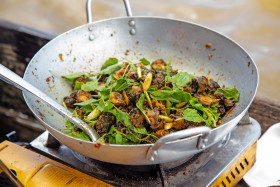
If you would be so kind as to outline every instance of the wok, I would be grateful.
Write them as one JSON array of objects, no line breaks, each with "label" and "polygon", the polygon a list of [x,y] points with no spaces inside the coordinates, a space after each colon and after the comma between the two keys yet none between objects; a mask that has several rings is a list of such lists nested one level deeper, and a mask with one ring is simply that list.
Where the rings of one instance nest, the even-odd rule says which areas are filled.
[{"label": "wok", "polygon": [[[240,99],[232,113],[224,118],[222,125],[214,129],[206,127],[199,127],[180,131],[164,137],[154,144],[132,145],[113,145],[107,144],[103,145],[76,139],[65,134],[65,119],[58,114],[42,104],[37,98],[28,93],[23,92],[26,103],[34,114],[48,131],[62,143],[77,152],[88,157],[102,161],[119,164],[140,165],[156,164],[173,161],[188,157],[200,152],[216,143],[229,133],[238,123],[247,111],[256,93],[259,78],[257,67],[246,51],[232,40],[208,28],[189,22],[157,17],[140,17],[132,16],[128,0],[124,1],[128,16],[93,22],[90,9],[91,1],[87,0],[87,13],[88,23],[64,33],[47,43],[32,59],[25,70],[24,79],[45,93],[58,102],[62,102],[64,96],[69,95],[71,91],[70,87],[61,76],[76,72],[97,72],[104,61],[111,57],[115,57],[119,59],[125,58],[134,61],[144,58],[154,60],[160,58],[171,61],[174,68],[197,75],[209,75],[221,85],[236,86],[240,93]],[[211,43],[212,47],[206,46],[207,43]]]}]

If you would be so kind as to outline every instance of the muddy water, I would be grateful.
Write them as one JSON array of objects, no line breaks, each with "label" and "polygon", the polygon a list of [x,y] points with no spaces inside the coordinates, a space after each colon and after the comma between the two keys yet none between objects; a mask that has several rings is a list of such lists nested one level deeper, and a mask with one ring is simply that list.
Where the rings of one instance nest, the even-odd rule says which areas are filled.
[{"label": "muddy water", "polygon": [[[190,21],[207,26],[231,38],[245,48],[255,61],[258,67],[260,75],[260,82],[257,95],[263,97],[275,100],[276,102],[280,102],[280,77],[280,38],[280,0],[197,0],[140,0],[142,1],[131,0],[132,11],[134,15],[162,16]],[[0,0],[0,19],[8,20],[51,33],[58,34],[80,25],[85,24],[86,19],[85,14],[85,0],[30,0],[26,1],[18,0]],[[97,20],[125,15],[125,10],[121,0],[93,0],[93,19]]]}]

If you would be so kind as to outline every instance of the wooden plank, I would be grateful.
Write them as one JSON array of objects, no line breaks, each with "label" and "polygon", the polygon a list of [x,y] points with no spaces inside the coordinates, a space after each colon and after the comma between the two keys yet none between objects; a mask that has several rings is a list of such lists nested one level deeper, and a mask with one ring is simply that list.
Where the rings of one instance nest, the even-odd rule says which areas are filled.
[{"label": "wooden plank", "polygon": [[[54,37],[54,35],[49,34],[38,31],[34,29],[11,23],[6,21],[0,20],[0,62],[7,67],[22,77],[26,67],[30,60],[39,49]],[[1,81],[0,82],[0,106],[8,108],[12,108],[22,112],[23,113],[31,115],[31,111],[27,108],[22,96],[21,91]]]},{"label": "wooden plank", "polygon": [[272,125],[280,122],[280,104],[266,98],[264,98],[256,97],[253,102],[249,109],[249,115],[257,120],[261,125],[262,130],[262,134]]},{"label": "wooden plank", "polygon": [[[2,20],[0,20],[0,63],[1,63],[22,77],[26,67],[30,60],[39,49],[55,36],[47,33]],[[0,82],[0,110],[1,128],[0,137],[3,138],[5,134],[12,131],[16,131],[20,141],[25,141],[29,142],[43,132],[43,128],[35,118],[25,103],[22,94],[20,90],[1,81]]]}]

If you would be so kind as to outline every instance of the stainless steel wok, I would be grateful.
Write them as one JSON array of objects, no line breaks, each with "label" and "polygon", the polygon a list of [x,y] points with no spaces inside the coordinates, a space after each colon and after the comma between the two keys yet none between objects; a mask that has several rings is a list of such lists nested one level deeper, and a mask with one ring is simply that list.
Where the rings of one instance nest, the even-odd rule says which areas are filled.
[{"label": "stainless steel wok", "polygon": [[[62,34],[51,41],[46,45],[33,57],[24,74],[23,78],[61,104],[64,96],[69,95],[71,91],[70,87],[61,76],[75,72],[81,72],[98,71],[104,61],[110,57],[125,58],[134,61],[144,57],[151,60],[161,58],[171,62],[174,68],[197,75],[209,75],[221,85],[236,86],[240,93],[240,99],[231,115],[224,118],[221,126],[212,130],[207,127],[199,127],[180,131],[162,138],[154,144],[136,145],[102,145],[73,138],[63,133],[65,126],[65,119],[47,107],[35,97],[28,93],[24,93],[24,97],[30,109],[48,131],[62,143],[78,153],[94,159],[113,163],[135,165],[144,165],[168,162],[191,156],[207,148],[220,140],[232,130],[246,113],[256,93],[258,82],[258,71],[256,65],[250,57],[239,45],[228,38],[220,34],[202,26],[184,21],[155,17],[136,17],[132,16],[128,1],[125,1],[126,8],[128,16],[93,22],[90,11],[91,1],[87,1],[87,9],[88,23]],[[212,47],[206,47],[206,43],[212,43]]]}]

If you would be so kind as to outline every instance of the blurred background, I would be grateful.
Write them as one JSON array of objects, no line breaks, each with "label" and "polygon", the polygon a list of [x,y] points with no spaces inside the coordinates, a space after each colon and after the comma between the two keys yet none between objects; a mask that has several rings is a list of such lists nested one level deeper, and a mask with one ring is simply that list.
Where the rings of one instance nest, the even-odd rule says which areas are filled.
[{"label": "blurred background", "polygon": [[[260,75],[260,83],[257,96],[267,98],[280,104],[280,85],[278,85],[280,72],[280,41],[279,37],[280,33],[280,0],[171,0],[143,0],[139,1],[135,0],[131,0],[132,12],[134,16],[159,16],[189,21],[206,26],[231,38],[238,43],[252,56],[258,67]],[[85,0],[0,0],[0,19],[6,20],[34,28],[49,33],[57,35],[78,26],[86,23]],[[94,20],[98,20],[116,17],[125,16],[125,9],[122,0],[93,0],[92,12]]]}]

